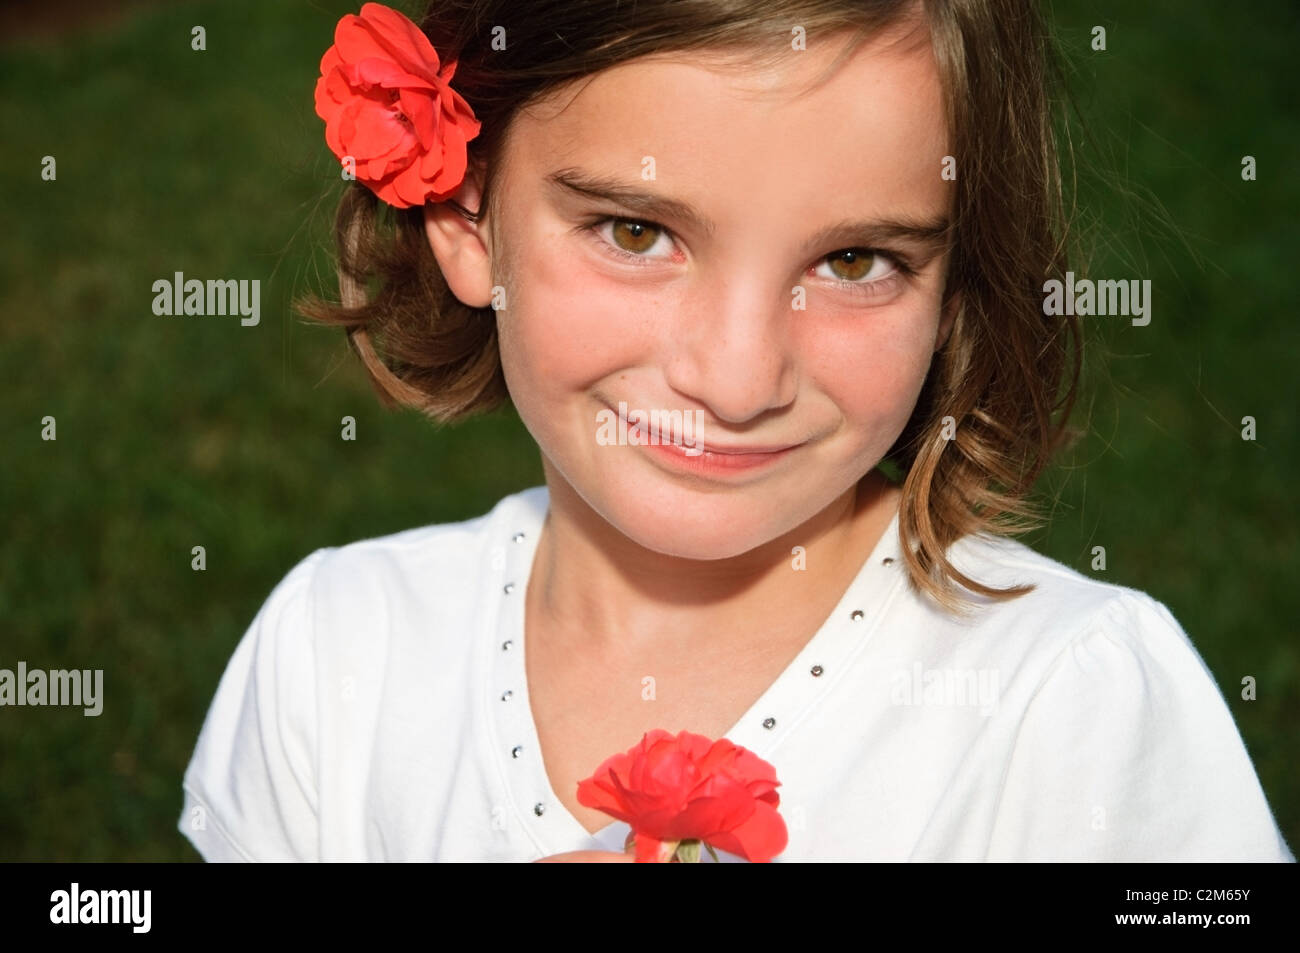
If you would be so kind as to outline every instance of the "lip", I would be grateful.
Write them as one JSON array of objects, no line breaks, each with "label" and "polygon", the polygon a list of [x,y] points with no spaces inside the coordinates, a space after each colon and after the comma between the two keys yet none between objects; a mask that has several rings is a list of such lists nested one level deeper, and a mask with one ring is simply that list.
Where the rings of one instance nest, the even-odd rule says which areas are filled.
[{"label": "lip", "polygon": [[[693,449],[704,451],[708,454],[724,454],[730,456],[756,456],[776,454],[802,446],[802,443],[781,443],[775,446],[765,447],[752,446],[744,447],[725,447],[701,441],[695,441]],[[643,438],[650,439],[650,434],[641,426],[633,423],[611,407],[610,411],[617,414],[628,430],[636,430]],[[678,446],[671,443],[656,445],[652,444],[648,446]]]},{"label": "lip", "polygon": [[790,447],[776,452],[744,453],[723,453],[706,451],[690,456],[681,445],[669,443],[665,444],[641,444],[644,450],[669,466],[685,472],[707,476],[724,476],[741,472],[749,472],[774,465],[794,452],[797,447]]},{"label": "lip", "polygon": [[784,458],[803,444],[781,445],[766,448],[740,447],[722,449],[699,441],[690,449],[700,451],[689,455],[685,446],[677,443],[652,443],[650,436],[644,429],[622,418],[629,432],[637,431],[643,440],[639,445],[648,453],[676,469],[700,475],[724,475],[741,471],[750,471],[771,465]]}]

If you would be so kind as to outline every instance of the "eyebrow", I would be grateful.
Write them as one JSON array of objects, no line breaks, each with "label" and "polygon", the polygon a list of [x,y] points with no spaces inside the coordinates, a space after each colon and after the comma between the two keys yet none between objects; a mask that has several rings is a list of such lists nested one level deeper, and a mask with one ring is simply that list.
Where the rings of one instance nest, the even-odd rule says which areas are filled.
[{"label": "eyebrow", "polygon": [[[706,235],[712,236],[716,231],[716,225],[689,203],[643,190],[615,179],[575,168],[564,168],[551,173],[544,179],[552,188],[589,198],[607,200],[648,218],[687,222]],[[945,216],[903,216],[868,220],[843,220],[825,227],[809,238],[805,244],[805,252],[817,247],[843,248],[876,246],[899,241],[912,243],[933,254],[942,251],[950,242],[950,220]]]}]

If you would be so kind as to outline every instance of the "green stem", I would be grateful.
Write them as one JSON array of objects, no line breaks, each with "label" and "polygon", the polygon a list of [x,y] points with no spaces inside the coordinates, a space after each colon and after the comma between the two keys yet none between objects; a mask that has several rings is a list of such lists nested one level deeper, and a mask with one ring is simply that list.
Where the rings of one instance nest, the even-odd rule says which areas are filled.
[{"label": "green stem", "polygon": [[700,851],[701,841],[697,839],[684,839],[678,845],[676,851],[676,859],[682,863],[698,863],[700,859]]}]

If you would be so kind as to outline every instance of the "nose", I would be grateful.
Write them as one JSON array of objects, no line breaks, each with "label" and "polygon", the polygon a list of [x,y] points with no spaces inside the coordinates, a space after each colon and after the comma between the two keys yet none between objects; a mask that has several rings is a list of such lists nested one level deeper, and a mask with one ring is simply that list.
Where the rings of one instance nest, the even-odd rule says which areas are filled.
[{"label": "nose", "polygon": [[666,346],[666,379],[676,392],[702,404],[716,419],[739,424],[793,401],[797,387],[797,361],[792,349],[791,321],[799,313],[792,310],[793,292],[750,273],[741,278],[702,280],[684,298]]}]

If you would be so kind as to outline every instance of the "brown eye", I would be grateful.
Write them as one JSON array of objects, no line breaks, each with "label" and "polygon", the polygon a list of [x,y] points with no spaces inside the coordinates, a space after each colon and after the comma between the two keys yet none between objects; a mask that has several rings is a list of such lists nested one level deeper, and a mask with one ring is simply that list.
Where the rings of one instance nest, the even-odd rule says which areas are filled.
[{"label": "brown eye", "polygon": [[852,249],[833,254],[826,259],[831,268],[832,273],[837,277],[849,281],[858,281],[869,274],[878,256],[869,251]]},{"label": "brown eye", "polygon": [[612,227],[613,239],[617,246],[628,252],[637,253],[643,253],[653,248],[662,231],[651,224],[628,220],[615,220]]}]

